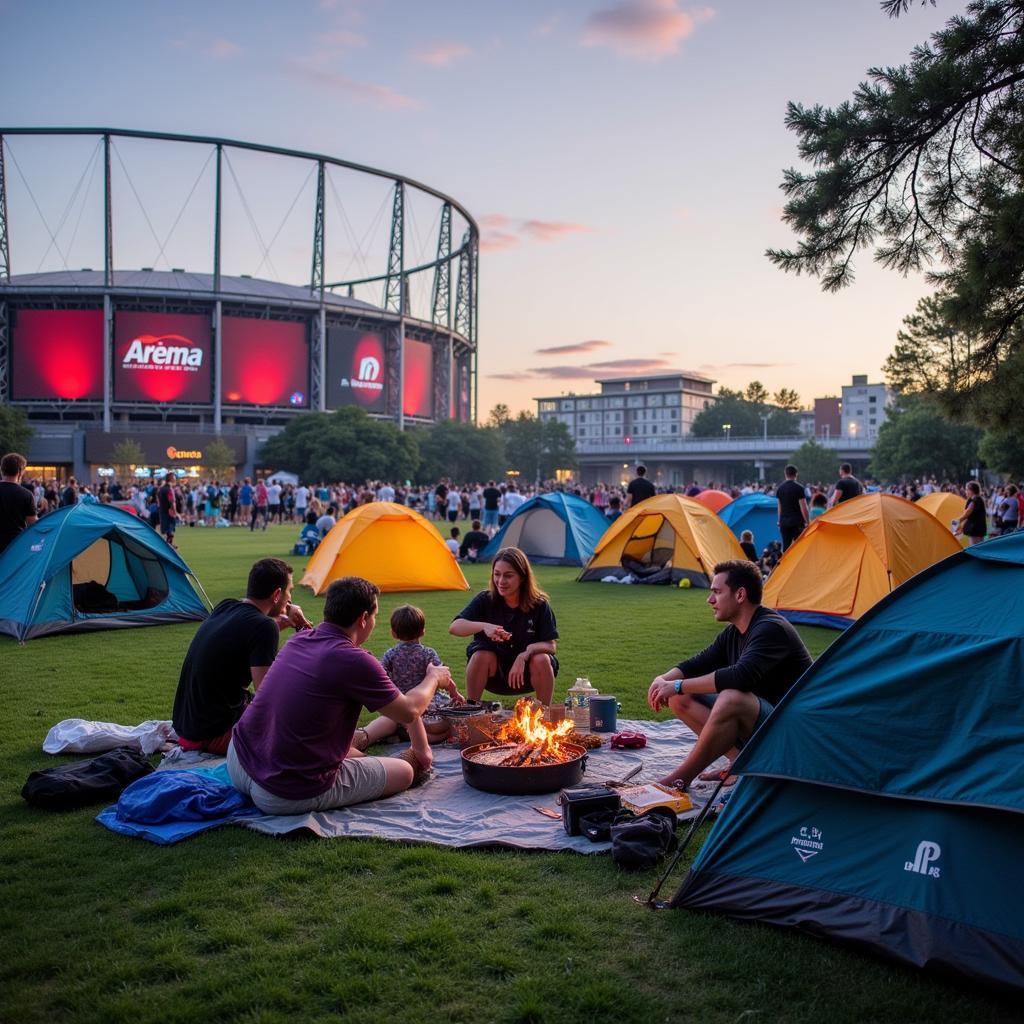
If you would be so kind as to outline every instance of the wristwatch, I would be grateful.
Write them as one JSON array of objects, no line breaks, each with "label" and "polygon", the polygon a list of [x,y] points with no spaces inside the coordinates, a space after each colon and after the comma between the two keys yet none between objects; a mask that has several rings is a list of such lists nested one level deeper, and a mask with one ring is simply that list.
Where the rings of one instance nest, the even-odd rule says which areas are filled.
[{"label": "wristwatch", "polygon": [[674,686],[675,692],[678,696],[684,693],[682,688],[684,680],[680,679],[675,681]]}]

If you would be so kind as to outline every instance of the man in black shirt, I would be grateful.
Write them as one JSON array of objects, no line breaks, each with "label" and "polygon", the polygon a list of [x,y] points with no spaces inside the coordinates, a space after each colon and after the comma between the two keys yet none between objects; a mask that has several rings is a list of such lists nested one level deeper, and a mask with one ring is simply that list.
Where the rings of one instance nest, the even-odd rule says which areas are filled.
[{"label": "man in black shirt", "polygon": [[844,462],[840,467],[838,480],[834,488],[829,504],[829,509],[837,504],[863,494],[864,490],[860,481],[852,475],[852,468],[850,464]]},{"label": "man in black shirt", "polygon": [[306,629],[312,626],[298,606],[290,602],[293,583],[291,567],[277,558],[267,558],[254,563],[249,575],[246,598],[241,601],[229,598],[221,601],[196,632],[183,662],[172,714],[174,728],[184,749],[224,754],[230,741],[232,729],[250,700],[249,684],[258,687],[276,656],[280,630],[284,628]]},{"label": "man in black shirt", "polygon": [[627,485],[627,493],[629,501],[628,507],[632,508],[644,501],[655,496],[656,488],[646,477],[646,467],[641,464],[636,467],[637,476]]},{"label": "man in black shirt", "polygon": [[705,650],[654,678],[648,690],[648,704],[655,713],[666,706],[699,737],[687,758],[659,782],[685,790],[699,773],[724,754],[732,761],[782,697],[811,664],[811,657],[793,626],[775,611],[761,606],[762,576],[756,565],[746,561],[734,560],[716,564],[708,600],[718,621],[730,623]]},{"label": "man in black shirt", "polygon": [[498,531],[499,505],[501,497],[501,493],[494,480],[490,480],[482,493],[484,503],[482,524],[485,532],[491,537]]},{"label": "man in black shirt", "polygon": [[178,518],[176,493],[172,483],[174,479],[172,471],[168,471],[157,493],[160,528],[168,544],[173,548],[177,549],[174,539]]},{"label": "man in black shirt", "polygon": [[61,490],[60,507],[72,506],[78,503],[78,491],[76,479],[73,476],[69,478],[68,484]]},{"label": "man in black shirt", "polygon": [[0,552],[6,549],[19,533],[37,521],[34,494],[21,484],[22,475],[27,461],[21,454],[11,452],[5,455],[0,462]]},{"label": "man in black shirt", "polygon": [[472,529],[465,534],[459,549],[460,558],[476,563],[480,552],[488,545],[490,538],[487,533],[482,531],[480,520],[472,520]]},{"label": "man in black shirt", "polygon": [[778,509],[778,523],[784,552],[802,532],[809,520],[805,490],[797,481],[798,469],[792,465],[787,465],[784,471],[786,479],[777,489],[776,494]]}]

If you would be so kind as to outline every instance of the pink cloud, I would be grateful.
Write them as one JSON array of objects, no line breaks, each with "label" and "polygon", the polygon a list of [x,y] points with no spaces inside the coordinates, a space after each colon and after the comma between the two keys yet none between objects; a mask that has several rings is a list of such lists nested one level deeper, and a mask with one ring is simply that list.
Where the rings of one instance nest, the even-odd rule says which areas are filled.
[{"label": "pink cloud", "polygon": [[217,59],[229,59],[235,56],[241,52],[241,48],[238,44],[226,39],[217,39],[210,44],[205,51],[207,56]]},{"label": "pink cloud", "polygon": [[482,251],[496,252],[514,248],[521,244],[521,238],[517,235],[507,232],[494,230],[486,231],[481,234],[480,247]]},{"label": "pink cloud", "polygon": [[452,41],[453,42],[441,43],[431,47],[415,51],[413,55],[416,61],[437,68],[447,67],[462,58],[467,56],[472,52],[469,47],[461,43]]},{"label": "pink cloud", "polygon": [[314,83],[319,86],[328,88],[354,102],[386,109],[416,110],[423,106],[419,101],[398,92],[388,86],[375,83],[357,81],[341,73],[323,67],[321,60],[315,57],[290,59],[286,65],[287,71],[294,76]]},{"label": "pink cloud", "polygon": [[634,372],[642,372],[653,369],[667,367],[672,364],[664,358],[626,358],[622,359],[598,362],[589,365],[591,369],[600,371],[611,370],[620,371],[624,373]]},{"label": "pink cloud", "polygon": [[708,7],[685,11],[679,9],[675,0],[623,0],[613,7],[596,12],[589,17],[585,23],[582,39],[583,46],[607,46],[621,56],[655,60],[678,52],[681,41],[694,33],[698,25],[713,18],[714,10]]},{"label": "pink cloud", "polygon": [[538,241],[547,242],[570,234],[590,232],[594,229],[585,225],[573,223],[546,221],[532,219],[523,222],[522,229],[525,234]]},{"label": "pink cloud", "polygon": [[543,348],[535,350],[535,354],[546,355],[585,353],[612,346],[612,342],[605,340],[588,340],[581,342],[565,345]]},{"label": "pink cloud", "polygon": [[[673,364],[661,359],[632,358],[579,365],[559,365],[548,367],[534,367],[515,372],[494,374],[487,375],[495,379],[514,381],[540,381],[548,379],[567,380],[593,380],[607,375],[613,371],[618,375],[640,374],[669,367]],[[564,346],[565,350],[574,346]]]}]

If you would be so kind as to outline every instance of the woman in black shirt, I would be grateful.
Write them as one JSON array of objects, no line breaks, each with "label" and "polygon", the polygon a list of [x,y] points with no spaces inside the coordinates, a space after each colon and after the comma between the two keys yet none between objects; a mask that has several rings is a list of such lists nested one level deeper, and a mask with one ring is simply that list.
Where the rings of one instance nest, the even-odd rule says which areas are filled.
[{"label": "woman in black shirt", "polygon": [[538,588],[527,555],[516,547],[499,549],[492,562],[492,574],[488,590],[480,592],[455,618],[448,629],[453,636],[474,637],[467,648],[466,688],[468,699],[479,700],[484,690],[499,694],[533,691],[544,706],[551,704],[558,663],[555,653],[558,634],[555,618],[545,593]]},{"label": "woman in black shirt", "polygon": [[981,496],[980,484],[973,480],[968,482],[965,489],[967,498],[964,512],[957,525],[955,535],[965,535],[968,539],[968,543],[972,545],[984,541],[987,531],[987,517],[984,501]]}]

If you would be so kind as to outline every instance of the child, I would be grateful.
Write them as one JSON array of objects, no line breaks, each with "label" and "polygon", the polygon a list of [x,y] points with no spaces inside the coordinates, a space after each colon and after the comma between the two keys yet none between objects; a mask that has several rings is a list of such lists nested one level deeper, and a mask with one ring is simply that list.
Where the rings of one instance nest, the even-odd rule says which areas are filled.
[{"label": "child", "polygon": [[[430,664],[441,665],[441,659],[434,649],[421,643],[425,630],[425,615],[418,607],[403,604],[395,609],[390,620],[392,635],[399,642],[382,655],[380,662],[396,686],[404,693],[421,683]],[[425,780],[433,763],[429,744],[442,742],[449,733],[448,722],[435,719],[427,723],[419,717],[404,727],[411,742],[410,761],[416,773],[417,784]],[[357,729],[352,745],[361,750],[399,732],[398,724],[382,715],[373,720],[364,728]],[[436,694],[424,717],[431,717],[431,709],[449,703],[442,697]],[[449,699],[461,703],[463,699],[453,682],[449,691]]]},{"label": "child", "polygon": [[444,542],[453,556],[457,561],[459,559],[461,543],[459,539],[461,533],[459,527],[452,527],[450,531],[450,537]]},{"label": "child", "polygon": [[757,563],[758,559],[757,553],[753,541],[754,539],[753,532],[749,530],[743,530],[741,536],[740,541],[740,545],[749,561]]}]

